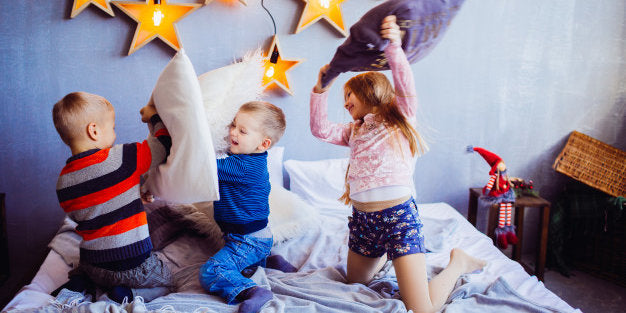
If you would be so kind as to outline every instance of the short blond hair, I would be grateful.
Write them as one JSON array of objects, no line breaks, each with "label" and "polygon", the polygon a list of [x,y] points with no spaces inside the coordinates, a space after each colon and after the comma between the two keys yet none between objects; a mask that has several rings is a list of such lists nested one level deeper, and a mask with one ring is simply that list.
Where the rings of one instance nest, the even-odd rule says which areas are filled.
[{"label": "short blond hair", "polygon": [[68,145],[73,141],[83,135],[87,125],[92,122],[100,122],[108,112],[114,109],[111,103],[103,97],[85,92],[72,92],[65,96],[55,104],[52,111],[53,121],[56,129],[64,143]]},{"label": "short blond hair", "polygon": [[241,112],[257,114],[260,119],[261,130],[265,136],[269,137],[271,141],[270,147],[280,140],[286,129],[286,123],[285,116],[282,110],[276,106],[268,102],[262,101],[251,101],[242,105],[239,110]]}]

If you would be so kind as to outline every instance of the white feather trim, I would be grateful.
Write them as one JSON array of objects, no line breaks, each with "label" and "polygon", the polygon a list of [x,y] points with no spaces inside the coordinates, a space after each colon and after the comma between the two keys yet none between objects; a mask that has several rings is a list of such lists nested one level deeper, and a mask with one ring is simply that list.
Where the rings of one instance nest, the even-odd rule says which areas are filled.
[{"label": "white feather trim", "polygon": [[263,70],[263,55],[261,49],[246,54],[241,61],[230,65],[207,72],[198,77],[202,93],[204,106],[212,136],[215,151],[218,155],[226,152],[228,148],[228,126],[234,118],[241,105],[247,102],[261,99],[263,90],[262,86]]}]

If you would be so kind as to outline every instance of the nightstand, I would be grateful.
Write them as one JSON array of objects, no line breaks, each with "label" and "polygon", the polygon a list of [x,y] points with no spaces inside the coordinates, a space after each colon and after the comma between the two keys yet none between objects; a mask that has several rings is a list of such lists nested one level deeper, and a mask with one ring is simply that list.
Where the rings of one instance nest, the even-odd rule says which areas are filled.
[{"label": "nightstand", "polygon": [[[518,243],[513,247],[512,259],[520,263],[528,273],[536,275],[539,280],[543,281],[544,276],[547,245],[550,210],[550,202],[540,197],[528,196],[517,197],[514,205],[516,233],[518,238]],[[538,229],[538,241],[536,255],[536,264],[534,269],[520,261],[523,243],[523,230],[525,212],[526,208],[536,208],[540,209],[540,223]],[[476,226],[478,204],[478,200],[482,193],[482,188],[469,188],[468,220],[472,225]],[[498,208],[496,204],[489,209],[488,227],[487,225],[488,237],[493,238],[493,232],[497,223]]]}]

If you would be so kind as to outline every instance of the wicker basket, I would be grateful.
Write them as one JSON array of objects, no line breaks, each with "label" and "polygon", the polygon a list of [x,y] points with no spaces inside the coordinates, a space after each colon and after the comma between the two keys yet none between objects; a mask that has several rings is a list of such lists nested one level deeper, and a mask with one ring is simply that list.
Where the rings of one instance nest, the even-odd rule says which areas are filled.
[{"label": "wicker basket", "polygon": [[564,148],[560,153],[554,162],[553,167],[556,171],[564,174],[615,197],[626,197],[626,152],[625,152],[593,138],[573,130]]}]

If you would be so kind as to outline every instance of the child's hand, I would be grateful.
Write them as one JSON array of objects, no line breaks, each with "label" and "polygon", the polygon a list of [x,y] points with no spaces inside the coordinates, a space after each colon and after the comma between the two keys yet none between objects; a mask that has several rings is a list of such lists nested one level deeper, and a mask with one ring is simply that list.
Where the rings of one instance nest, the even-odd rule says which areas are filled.
[{"label": "child's hand", "polygon": [[396,17],[393,15],[389,15],[384,18],[381,25],[381,31],[380,33],[382,38],[388,39],[395,44],[401,44],[402,39],[401,38],[401,32],[396,22]]},{"label": "child's hand", "polygon": [[151,203],[155,201],[155,200],[154,196],[149,192],[151,191],[146,191],[146,192],[141,194],[141,199],[144,204],[149,203]]},{"label": "child's hand", "polygon": [[316,93],[323,93],[327,91],[330,87],[336,78],[331,81],[324,87],[322,87],[322,77],[327,71],[329,67],[328,63],[321,68],[319,73],[318,76],[318,80],[315,86],[313,91]]},{"label": "child's hand", "polygon": [[147,105],[140,109],[141,118],[142,122],[147,123],[149,122],[151,117],[155,114],[157,114],[157,112],[156,108],[153,103],[152,98],[149,103]]}]

